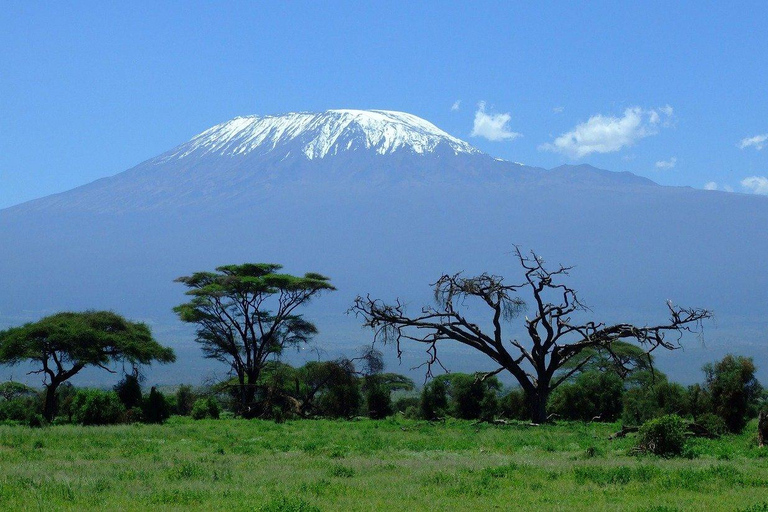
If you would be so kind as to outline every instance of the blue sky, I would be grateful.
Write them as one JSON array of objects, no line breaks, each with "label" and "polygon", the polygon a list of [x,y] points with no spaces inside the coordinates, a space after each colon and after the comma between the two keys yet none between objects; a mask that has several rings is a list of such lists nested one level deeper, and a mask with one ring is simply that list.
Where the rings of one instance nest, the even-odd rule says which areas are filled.
[{"label": "blue sky", "polygon": [[0,208],[63,190],[124,170],[180,143],[211,126],[235,116],[337,108],[378,108],[412,112],[497,157],[546,167],[585,162],[612,170],[627,170],[664,184],[702,187],[709,182],[741,192],[768,193],[768,114],[768,3],[643,2],[537,3],[535,7],[505,2],[379,2],[199,2],[87,2],[57,3],[4,2],[0,15]]}]

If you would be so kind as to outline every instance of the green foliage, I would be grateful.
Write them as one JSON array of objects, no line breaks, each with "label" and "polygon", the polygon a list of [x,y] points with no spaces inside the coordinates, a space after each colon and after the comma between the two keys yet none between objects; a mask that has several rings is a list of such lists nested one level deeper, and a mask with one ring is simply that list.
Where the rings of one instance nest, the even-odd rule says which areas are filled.
[{"label": "green foliage", "polygon": [[614,372],[592,370],[588,372],[581,373],[573,382],[563,384],[556,389],[550,397],[549,408],[552,413],[556,413],[563,419],[587,421],[597,418],[603,421],[613,422],[620,417],[623,406],[622,401],[624,390],[624,384],[621,378]]},{"label": "green foliage", "polygon": [[689,399],[685,388],[678,384],[668,382],[665,377],[657,375],[655,383],[640,387],[631,388],[624,393],[622,421],[625,425],[640,425],[651,419],[670,414],[683,415],[688,414]]},{"label": "green foliage", "polygon": [[142,392],[140,383],[137,375],[133,374],[126,374],[122,380],[115,385],[114,390],[127,410],[141,405],[142,401]]},{"label": "green foliage", "polygon": [[148,423],[162,423],[170,417],[171,408],[165,396],[154,387],[152,387],[149,395],[144,399],[142,408],[144,421]]},{"label": "green foliage", "polygon": [[452,373],[433,378],[423,389],[421,399],[421,408],[423,417],[427,419],[434,419],[448,415],[456,418],[467,419],[480,419],[489,420],[494,418],[499,412],[500,408],[498,398],[498,393],[501,388],[501,384],[494,376],[483,380],[480,376],[460,373]]},{"label": "green foliage", "polygon": [[365,402],[368,416],[373,419],[382,419],[392,414],[391,392],[384,382],[380,375],[368,375],[364,380],[363,387],[365,395]]},{"label": "green foliage", "polygon": [[522,420],[530,419],[531,415],[524,391],[520,388],[514,388],[501,398],[500,405],[501,414],[504,418]]},{"label": "green foliage", "polygon": [[71,405],[72,420],[76,423],[83,425],[106,425],[120,423],[123,419],[126,411],[117,394],[113,391],[105,391],[94,389],[78,389],[73,398]]},{"label": "green foliage", "polygon": [[217,400],[213,397],[206,398],[200,398],[196,400],[191,410],[191,415],[194,420],[208,419],[219,419],[221,411]]},{"label": "green foliage", "polygon": [[446,380],[439,377],[433,379],[426,384],[422,391],[420,404],[422,417],[429,420],[432,420],[443,417],[447,414],[448,404],[447,389]]},{"label": "green foliage", "polygon": [[641,426],[638,435],[638,442],[637,446],[640,452],[663,456],[676,456],[681,454],[686,442],[687,424],[679,415],[667,415],[647,421]]},{"label": "green foliage", "polygon": [[191,414],[196,400],[196,396],[191,385],[180,385],[176,392],[176,414],[187,416]]},{"label": "green foliage", "polygon": [[704,428],[714,437],[719,437],[728,433],[728,426],[722,418],[712,413],[706,413],[699,416],[696,420],[697,423]]},{"label": "green foliage", "polygon": [[357,414],[362,404],[363,399],[358,378],[354,375],[354,368],[350,362],[343,361],[326,366],[328,372],[326,380],[318,400],[317,411],[318,415],[337,418],[348,418]]},{"label": "green foliage", "polygon": [[726,355],[722,360],[714,364],[707,364],[703,369],[706,376],[706,386],[712,405],[712,412],[722,418],[730,431],[736,433],[741,432],[750,416],[756,415],[756,405],[762,389],[755,377],[756,368],[752,359],[740,356]]}]

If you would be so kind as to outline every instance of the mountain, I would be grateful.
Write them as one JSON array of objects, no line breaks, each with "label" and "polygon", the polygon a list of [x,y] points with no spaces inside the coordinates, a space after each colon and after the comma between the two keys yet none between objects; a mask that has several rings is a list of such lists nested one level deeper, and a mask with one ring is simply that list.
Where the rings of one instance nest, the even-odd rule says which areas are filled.
[{"label": "mountain", "polygon": [[[535,250],[550,262],[575,265],[571,279],[597,320],[651,323],[665,319],[665,300],[714,309],[718,317],[707,328],[704,340],[687,339],[685,353],[660,355],[660,366],[678,379],[699,380],[701,364],[731,351],[754,356],[759,366],[768,367],[768,339],[763,318],[768,306],[767,248],[768,198],[664,186],[630,173],[617,173],[583,165],[545,169],[499,160],[411,114],[387,111],[333,110],[325,112],[240,117],[213,127],[181,145],[124,172],[69,191],[0,210],[0,304],[0,326],[13,325],[64,309],[108,308],[151,323],[160,339],[173,343],[181,357],[177,365],[151,373],[149,378],[169,383],[198,379],[218,367],[202,359],[189,328],[176,321],[170,309],[184,300],[183,287],[172,282],[178,276],[230,263],[266,261],[283,263],[288,273],[316,271],[330,276],[339,290],[314,302],[306,312],[319,326],[318,344],[329,357],[351,353],[371,338],[346,311],[355,295],[368,293],[388,300],[400,296],[415,309],[432,300],[429,286],[442,272],[493,272],[518,281],[520,273],[511,255],[512,244]],[[473,353],[454,348],[446,351],[446,363],[455,370],[485,370],[489,364]],[[401,372],[423,360],[422,348],[410,346]]]}]

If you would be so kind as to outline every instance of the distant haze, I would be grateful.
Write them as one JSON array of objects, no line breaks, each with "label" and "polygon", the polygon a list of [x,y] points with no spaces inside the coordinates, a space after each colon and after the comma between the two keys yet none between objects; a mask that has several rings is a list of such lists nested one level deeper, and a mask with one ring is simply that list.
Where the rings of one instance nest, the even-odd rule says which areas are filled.
[{"label": "distant haze", "polygon": [[[243,117],[218,125],[182,145],[115,176],[0,211],[0,327],[15,325],[61,310],[110,309],[151,324],[157,337],[177,349],[179,362],[149,371],[152,383],[199,382],[213,371],[223,375],[227,368],[203,359],[189,328],[176,320],[170,308],[184,300],[183,289],[173,278],[228,263],[277,262],[296,275],[312,270],[330,276],[338,291],[319,298],[304,312],[321,330],[315,344],[326,358],[349,355],[372,338],[356,318],[344,314],[357,294],[367,294],[387,300],[402,298],[414,312],[432,299],[429,284],[443,273],[488,271],[518,282],[521,274],[511,252],[514,244],[537,251],[548,263],[574,265],[570,282],[592,309],[589,317],[608,322],[658,323],[666,320],[666,301],[715,310],[716,320],[705,325],[704,339],[684,338],[685,351],[658,355],[660,368],[684,383],[702,379],[700,366],[730,351],[755,357],[762,378],[768,377],[768,339],[764,321],[768,303],[766,271],[768,198],[660,185],[629,173],[615,173],[584,165],[543,169],[495,159],[415,116],[397,112],[340,110],[267,117]],[[446,344],[444,363],[454,371],[492,370],[492,363],[468,350]],[[408,370],[424,360],[423,347],[410,344],[400,368],[387,348],[389,369],[419,378],[424,370]],[[107,374],[91,372],[82,381],[99,384],[116,380]],[[519,321],[511,324],[509,333],[524,339]],[[290,360],[317,356],[308,350]],[[19,369],[4,372],[20,377]],[[482,309],[474,310],[483,324]]]}]

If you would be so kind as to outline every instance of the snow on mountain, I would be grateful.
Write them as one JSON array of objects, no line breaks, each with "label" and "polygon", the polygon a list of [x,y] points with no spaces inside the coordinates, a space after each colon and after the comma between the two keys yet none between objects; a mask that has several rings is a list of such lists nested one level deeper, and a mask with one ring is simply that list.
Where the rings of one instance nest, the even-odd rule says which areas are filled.
[{"label": "snow on mountain", "polygon": [[239,117],[212,127],[165,155],[163,159],[184,158],[207,155],[244,155],[256,152],[262,154],[281,152],[286,156],[292,153],[300,153],[310,160],[364,148],[383,155],[405,150],[420,154],[435,152],[440,147],[448,148],[455,154],[477,154],[482,153],[469,144],[448,134],[427,121],[408,113],[380,110],[330,110],[322,113],[291,113],[275,116],[255,116]]}]

